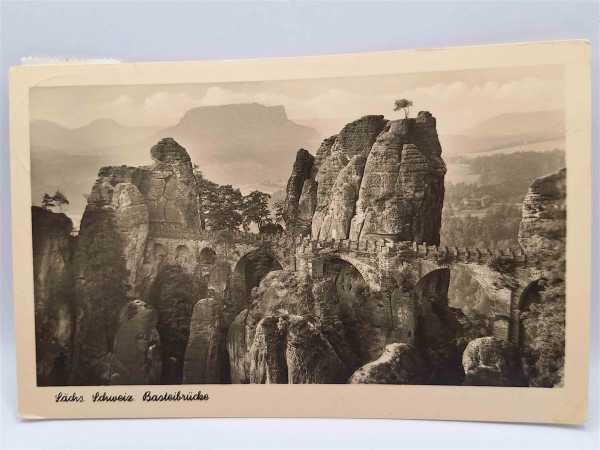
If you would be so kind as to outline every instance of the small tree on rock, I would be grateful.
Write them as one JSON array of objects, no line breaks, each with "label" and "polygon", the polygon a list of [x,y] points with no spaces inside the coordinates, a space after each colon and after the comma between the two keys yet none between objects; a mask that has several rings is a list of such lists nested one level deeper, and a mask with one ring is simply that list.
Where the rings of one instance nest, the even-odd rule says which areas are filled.
[{"label": "small tree on rock", "polygon": [[44,193],[42,200],[42,208],[48,210],[52,210],[53,208],[57,208],[58,212],[62,212],[63,206],[69,204],[69,202],[65,195],[58,189],[52,197],[48,193]]},{"label": "small tree on rock", "polygon": [[410,109],[410,107],[414,105],[412,101],[405,98],[402,98],[400,99],[395,100],[394,111],[398,111],[402,110],[404,113],[406,119],[409,115]]},{"label": "small tree on rock", "polygon": [[44,193],[42,200],[42,208],[46,210],[48,210],[53,207],[55,206],[54,200],[52,196],[51,197],[48,193]]}]

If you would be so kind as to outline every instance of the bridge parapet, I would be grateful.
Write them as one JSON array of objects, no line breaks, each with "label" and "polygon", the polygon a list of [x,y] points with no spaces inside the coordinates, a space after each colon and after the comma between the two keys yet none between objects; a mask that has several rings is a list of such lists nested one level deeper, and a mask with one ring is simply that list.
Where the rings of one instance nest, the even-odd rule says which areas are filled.
[{"label": "bridge parapet", "polygon": [[480,264],[487,263],[496,258],[500,257],[512,261],[517,264],[527,264],[529,259],[521,248],[503,248],[499,249],[475,248],[465,248],[442,246],[430,246],[413,242],[412,245],[415,258],[427,259],[450,263],[454,262],[469,263],[478,263]]},{"label": "bridge parapet", "polygon": [[466,248],[442,246],[435,246],[410,241],[390,242],[382,239],[374,240],[351,241],[347,239],[339,240],[316,241],[305,238],[299,241],[296,253],[305,254],[329,250],[335,252],[350,252],[360,254],[364,256],[373,255],[402,256],[407,259],[425,259],[433,261],[439,264],[466,263],[485,264],[499,257],[519,265],[526,265],[533,262],[531,258],[527,256],[521,248],[506,248],[498,249],[476,248]]},{"label": "bridge parapet", "polygon": [[257,234],[238,230],[228,231],[202,230],[192,231],[184,229],[181,224],[173,223],[150,223],[150,236],[177,239],[185,239],[214,242],[227,241],[234,244],[241,243],[259,245],[266,243],[291,250],[295,253],[307,255],[325,251],[358,254],[365,257],[394,256],[401,256],[407,259],[425,259],[444,265],[456,263],[463,263],[486,264],[499,256],[521,266],[535,264],[535,259],[527,256],[521,248],[488,249],[484,248],[465,248],[442,246],[435,246],[409,241],[392,242],[384,239],[370,239],[355,241],[347,239],[313,240],[308,236],[304,237],[285,233],[271,234]]},{"label": "bridge parapet", "polygon": [[312,240],[304,238],[300,241],[296,252],[302,254],[327,250],[335,252],[352,253],[356,253],[364,255],[379,255],[383,253],[388,253],[395,248],[388,242],[382,240],[354,241],[348,239],[336,240]]}]

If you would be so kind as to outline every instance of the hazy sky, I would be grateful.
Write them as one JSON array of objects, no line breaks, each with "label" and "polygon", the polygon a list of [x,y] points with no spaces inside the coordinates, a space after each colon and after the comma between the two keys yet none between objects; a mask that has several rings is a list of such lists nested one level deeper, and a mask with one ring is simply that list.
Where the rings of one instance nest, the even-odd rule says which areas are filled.
[{"label": "hazy sky", "polygon": [[561,66],[537,66],[519,68],[478,70],[327,79],[276,81],[243,83],[131,86],[107,86],[41,88],[32,90],[30,102],[31,118],[53,121],[69,128],[76,128],[99,118],[110,118],[129,126],[147,125],[163,127],[176,124],[186,111],[198,106],[256,102],[266,105],[284,105],[290,119],[302,122],[323,119],[354,119],[366,114],[383,114],[388,118],[400,116],[392,111],[394,99],[404,97],[414,100],[414,111],[429,110],[438,118],[438,132],[443,133],[459,133],[481,121],[502,113],[562,109],[564,104],[563,72]]},{"label": "hazy sky", "polygon": [[[500,114],[564,109],[563,66],[537,66],[515,68],[389,75],[381,76],[237,83],[66,87],[32,89],[30,93],[30,118],[48,120],[69,128],[81,127],[97,119],[112,119],[126,126],[153,126],[162,129],[176,124],[188,110],[201,106],[256,102],[268,106],[283,105],[290,119],[315,128],[323,138],[336,133],[347,123],[367,114],[384,114],[388,119],[401,117],[401,113],[393,111],[394,100],[403,96],[414,101],[413,116],[420,110],[429,110],[437,119],[437,129],[440,134],[460,134],[480,122]],[[69,212],[77,224],[85,206],[84,196],[93,185],[99,166],[125,162],[104,160],[93,148],[96,142],[92,134],[89,144],[82,143],[81,150],[92,149],[84,159],[59,160],[61,156],[55,153],[45,154],[42,149],[32,149],[39,152],[37,165],[32,166],[32,185],[34,202],[38,202],[43,192],[50,192],[59,187],[72,199]],[[246,192],[256,189],[272,192],[285,188],[297,147],[282,150],[277,156],[287,158],[289,162],[284,170],[275,168],[248,157],[249,149],[225,158],[211,158],[202,148],[188,147],[194,161],[198,163],[208,178],[220,183],[232,183]],[[147,164],[149,159],[147,150],[135,154],[130,147],[127,155],[140,159],[126,163]],[[74,175],[64,177],[64,168],[70,164],[77,168]],[[452,179],[454,167],[449,165],[447,179]],[[318,141],[310,150],[314,152],[318,146]]]}]

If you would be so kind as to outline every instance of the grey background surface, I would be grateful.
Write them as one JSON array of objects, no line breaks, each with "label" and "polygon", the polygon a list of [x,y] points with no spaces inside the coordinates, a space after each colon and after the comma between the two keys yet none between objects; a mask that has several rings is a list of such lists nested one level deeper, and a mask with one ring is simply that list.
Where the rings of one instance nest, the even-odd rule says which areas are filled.
[{"label": "grey background surface", "polygon": [[[600,448],[599,419],[598,297],[599,277],[593,278],[593,308],[589,419],[587,425],[582,427],[417,421],[240,419],[59,421],[27,422],[16,418],[16,384],[10,236],[10,171],[9,167],[7,75],[9,66],[18,64],[22,56],[94,58],[117,58],[125,61],[178,60],[308,55],[539,40],[585,38],[591,40],[593,53],[594,101],[598,93],[599,4],[594,1],[580,2],[488,1],[470,2],[447,1],[443,2],[230,2],[216,3],[194,2],[13,2],[0,0],[1,81],[0,186],[0,448],[71,448],[75,449],[184,448],[458,448]],[[594,208],[593,273],[600,274],[598,240],[600,179],[598,172],[598,130],[594,128]],[[598,104],[595,100],[593,121],[598,122]],[[570,320],[586,321],[587,317],[577,317]]]}]

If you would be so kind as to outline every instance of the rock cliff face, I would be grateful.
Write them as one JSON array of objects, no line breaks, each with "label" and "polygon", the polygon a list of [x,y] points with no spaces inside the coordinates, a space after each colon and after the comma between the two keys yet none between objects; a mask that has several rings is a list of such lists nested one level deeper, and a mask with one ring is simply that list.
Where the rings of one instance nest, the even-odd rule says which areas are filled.
[{"label": "rock cliff face", "polygon": [[99,384],[108,384],[112,379],[106,379],[107,374],[111,374],[110,362],[112,358],[114,339],[119,326],[119,313],[128,300],[128,277],[126,251],[127,245],[123,234],[118,232],[118,224],[117,213],[110,203],[88,203],[81,225],[74,257],[74,302],[75,334],[73,358],[72,384],[84,384],[92,381]]},{"label": "rock cliff face", "polygon": [[232,382],[243,383],[344,383],[355,367],[357,358],[346,339],[346,330],[340,318],[339,305],[332,279],[314,282],[306,275],[284,271],[275,271],[267,275],[253,294],[252,302],[247,310],[242,311],[235,320],[230,328],[227,340]]},{"label": "rock cliff face", "polygon": [[[170,266],[161,259],[161,244],[149,244],[149,236],[169,231],[183,234],[199,230],[199,199],[197,186],[190,159],[185,149],[169,137],[158,142],[150,151],[155,164],[143,167],[105,167],[99,170],[98,178],[91,191],[82,221],[75,254],[75,309],[77,341],[74,351],[75,376],[73,384],[97,380],[114,359],[115,336],[120,326],[119,312],[131,298],[139,297],[148,302],[160,313],[157,327],[162,337],[162,382],[181,382],[184,352],[186,347],[192,308],[199,295],[205,295],[200,284],[185,272],[184,250],[176,267]],[[178,289],[173,285],[181,282]],[[106,267],[114,269],[107,272]]]},{"label": "rock cliff face", "polygon": [[73,314],[72,257],[73,241],[70,235],[73,227],[71,220],[63,214],[58,214],[33,206],[32,213],[33,256],[35,312],[37,378],[38,385],[55,385],[66,384],[67,376],[71,369],[72,341],[74,325]]},{"label": "rock cliff face", "polygon": [[223,316],[223,305],[217,299],[208,298],[197,301],[192,312],[189,338],[187,342],[183,371],[183,383],[206,384],[226,382],[229,378],[227,357],[225,348],[226,328]]},{"label": "rock cliff face", "polygon": [[151,149],[151,155],[155,162],[150,170],[144,170],[140,188],[144,196],[149,212],[149,219],[151,223],[168,223],[184,230],[199,230],[199,202],[198,191],[189,155],[186,150],[170,138],[163,139]]},{"label": "rock cliff face", "polygon": [[401,343],[395,343],[387,346],[381,356],[374,361],[368,363],[354,372],[349,381],[352,384],[423,384],[427,378],[427,369],[419,352],[407,344]]},{"label": "rock cliff face", "polygon": [[465,377],[464,384],[476,386],[519,386],[522,382],[520,377],[517,360],[516,348],[505,341],[497,339],[493,337],[482,337],[474,340],[469,343],[464,352],[462,361],[465,373]]},{"label": "rock cliff face", "polygon": [[161,384],[178,384],[182,382],[183,376],[184,357],[190,336],[190,325],[194,306],[198,299],[206,296],[206,291],[195,289],[193,278],[180,265],[164,265],[155,279],[149,299],[149,303],[158,311],[159,318],[157,328],[161,337],[161,347],[163,364]]},{"label": "rock cliff face", "polygon": [[523,203],[522,218],[519,230],[519,242],[526,254],[533,260],[532,264],[536,275],[522,290],[517,301],[518,328],[511,344],[490,336],[476,338],[470,341],[463,352],[463,363],[465,375],[464,385],[481,385],[554,387],[563,385],[565,349],[566,300],[565,295],[566,181],[566,168],[533,181]]},{"label": "rock cliff face", "polygon": [[119,315],[119,327],[115,337],[114,350],[114,358],[119,363],[112,363],[115,367],[111,379],[111,384],[159,384],[162,366],[162,361],[160,353],[160,337],[156,328],[158,317],[156,312],[141,300],[137,299],[130,302],[124,306]]},{"label": "rock cliff face", "polygon": [[453,313],[448,306],[447,294],[450,275],[450,271],[446,269],[440,269],[432,272],[423,278],[417,285],[413,293],[416,303],[416,309],[415,346],[423,352],[423,357],[430,368],[428,382],[432,384],[460,384],[463,374],[460,365],[460,356],[456,344],[459,326]]},{"label": "rock cliff face", "polygon": [[561,386],[563,382],[563,372],[565,352],[565,333],[566,311],[565,276],[566,262],[565,258],[566,238],[566,168],[555,173],[536,179],[532,184],[523,204],[523,213],[519,233],[519,242],[527,254],[537,257],[538,268],[542,275],[539,280],[535,280],[523,291],[519,304],[520,321],[519,334],[519,347],[522,369],[531,386],[546,387]]},{"label": "rock cliff face", "polygon": [[[251,303],[247,309],[241,312],[231,325],[227,339],[232,383],[341,383],[460,384],[462,380],[460,357],[455,342],[455,327],[442,289],[447,286],[448,277],[433,278],[411,298],[403,298],[402,294],[393,291],[390,298],[379,292],[370,292],[360,274],[350,265],[328,262],[322,278],[314,279],[308,275],[296,272],[276,271],[269,273],[253,291]],[[399,320],[405,302],[412,302],[412,310],[417,318],[411,335],[403,336],[407,323]]]},{"label": "rock cliff face", "polygon": [[437,135],[435,118],[428,112],[420,112],[416,118],[388,121],[381,116],[366,116],[345,126],[339,134],[325,140],[313,158],[304,149],[299,152],[288,184],[286,202],[286,223],[290,231],[308,235],[309,228],[313,239],[351,239],[356,241],[382,237],[394,240],[411,240],[438,245],[444,193],[445,165],[441,157],[441,148]]},{"label": "rock cliff face", "polygon": [[297,154],[286,189],[286,207],[284,213],[286,223],[289,229],[302,234],[309,230],[314,208],[314,201],[313,197],[316,196],[316,190],[312,196],[311,193],[307,192],[310,188],[310,179],[314,161],[314,157],[306,150],[300,149]]},{"label": "rock cliff face", "polygon": [[564,254],[566,231],[566,168],[555,173],[536,179],[532,184],[523,202],[522,218],[519,230],[519,243],[528,254],[545,257],[551,257]]}]

